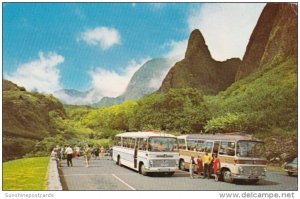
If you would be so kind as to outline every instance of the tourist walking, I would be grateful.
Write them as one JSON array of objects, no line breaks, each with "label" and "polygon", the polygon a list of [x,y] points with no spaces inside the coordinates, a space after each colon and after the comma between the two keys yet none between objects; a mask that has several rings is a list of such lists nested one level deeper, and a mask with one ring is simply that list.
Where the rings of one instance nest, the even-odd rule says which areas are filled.
[{"label": "tourist walking", "polygon": [[64,147],[62,146],[60,150],[61,159],[64,160],[65,159],[64,154]]},{"label": "tourist walking", "polygon": [[71,145],[67,145],[66,151],[65,152],[67,155],[67,162],[68,168],[71,164],[71,168],[73,166],[72,161],[73,151],[71,147],[69,146]]},{"label": "tourist walking", "polygon": [[90,145],[87,145],[86,149],[85,149],[86,163],[86,167],[89,167],[90,162],[92,155],[92,148],[91,150]]},{"label": "tourist walking", "polygon": [[96,160],[99,159],[99,153],[100,151],[99,146],[96,146],[95,151],[95,158]]},{"label": "tourist walking", "polygon": [[194,178],[194,171],[195,165],[195,161],[193,156],[191,156],[189,168],[190,177],[193,178]]},{"label": "tourist walking", "polygon": [[209,155],[207,151],[206,150],[204,157],[203,155],[204,169],[204,174],[203,178],[206,178],[206,176],[209,180],[211,172],[210,165],[210,164],[212,160],[212,158],[210,154]]},{"label": "tourist walking", "polygon": [[77,151],[77,146],[75,146],[73,150],[73,157],[77,159],[78,156]]},{"label": "tourist walking", "polygon": [[104,156],[105,150],[103,146],[101,146],[100,153],[100,158],[102,159]]}]

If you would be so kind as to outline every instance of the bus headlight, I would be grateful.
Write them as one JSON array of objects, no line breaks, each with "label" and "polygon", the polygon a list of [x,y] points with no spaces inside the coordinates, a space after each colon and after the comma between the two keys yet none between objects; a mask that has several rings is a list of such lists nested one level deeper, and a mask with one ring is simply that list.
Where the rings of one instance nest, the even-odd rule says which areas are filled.
[{"label": "bus headlight", "polygon": [[266,175],[267,169],[265,166],[263,169],[262,175]]},{"label": "bus headlight", "polygon": [[243,172],[243,167],[239,166],[241,167],[238,167],[238,170],[241,175]]}]

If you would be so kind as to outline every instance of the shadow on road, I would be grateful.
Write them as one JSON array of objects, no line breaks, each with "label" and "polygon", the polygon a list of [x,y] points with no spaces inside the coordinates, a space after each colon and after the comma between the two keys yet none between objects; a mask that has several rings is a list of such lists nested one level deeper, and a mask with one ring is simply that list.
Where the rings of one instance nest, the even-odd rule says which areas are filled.
[{"label": "shadow on road", "polygon": [[58,168],[59,175],[63,190],[68,190],[68,187],[65,179],[63,175],[62,169],[60,168]]},{"label": "shadow on road", "polygon": [[240,185],[247,185],[245,186],[250,185],[262,186],[267,185],[276,185],[281,184],[276,182],[266,180],[262,180],[256,183],[253,183],[241,180],[237,180],[236,179],[235,184]]}]

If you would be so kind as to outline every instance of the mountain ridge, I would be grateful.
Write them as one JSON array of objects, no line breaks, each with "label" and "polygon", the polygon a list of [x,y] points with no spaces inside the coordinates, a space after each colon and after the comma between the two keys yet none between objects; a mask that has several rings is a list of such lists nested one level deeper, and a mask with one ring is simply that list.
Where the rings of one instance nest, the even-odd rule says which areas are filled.
[{"label": "mountain ridge", "polygon": [[167,92],[171,88],[180,88],[189,87],[196,88],[202,90],[206,94],[216,94],[219,92],[224,90],[234,82],[236,72],[242,61],[238,58],[232,58],[222,62],[214,60],[211,55],[207,45],[204,38],[199,29],[196,29],[191,32],[187,48],[184,59],[178,62],[172,67],[167,75],[163,81],[162,85],[159,90],[161,92]]}]

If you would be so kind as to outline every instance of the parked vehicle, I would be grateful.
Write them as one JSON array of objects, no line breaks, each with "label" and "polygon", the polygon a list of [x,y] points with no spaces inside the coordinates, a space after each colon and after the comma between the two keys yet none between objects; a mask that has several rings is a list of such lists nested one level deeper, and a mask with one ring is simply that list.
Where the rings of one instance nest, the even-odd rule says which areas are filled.
[{"label": "parked vehicle", "polygon": [[114,144],[113,149],[113,160],[119,165],[123,165],[138,171],[141,175],[146,175],[149,173],[163,173],[169,176],[172,176],[178,168],[178,164],[179,156],[177,139],[175,136],[161,132],[128,132],[126,133],[122,133],[115,136]]},{"label": "parked vehicle", "polygon": [[294,175],[298,175],[298,159],[297,157],[293,159],[294,160],[286,164],[284,168],[288,175],[290,176]]},{"label": "parked vehicle", "polygon": [[237,133],[227,133],[223,134],[191,134],[178,136],[179,150],[180,155],[179,164],[179,168],[182,170],[189,168],[189,161],[191,156],[196,157],[200,156],[202,158],[206,151],[210,154],[214,153],[218,155],[220,162],[220,167],[221,179],[227,182],[232,182],[235,180],[244,180],[253,183],[255,183],[266,177],[266,168],[267,160],[263,156],[264,148],[264,144],[262,141],[255,139],[250,135]]}]

